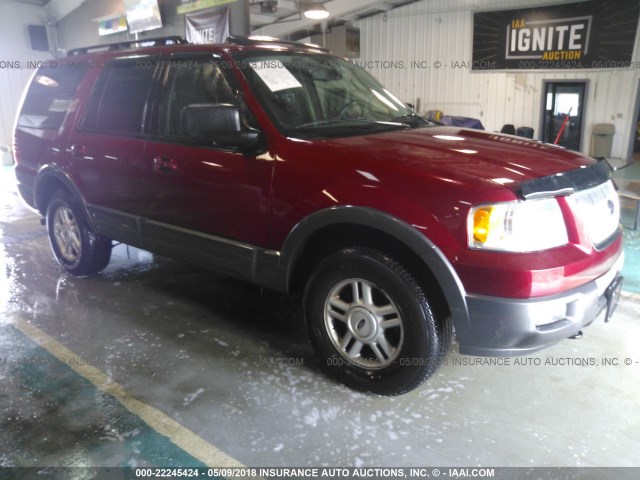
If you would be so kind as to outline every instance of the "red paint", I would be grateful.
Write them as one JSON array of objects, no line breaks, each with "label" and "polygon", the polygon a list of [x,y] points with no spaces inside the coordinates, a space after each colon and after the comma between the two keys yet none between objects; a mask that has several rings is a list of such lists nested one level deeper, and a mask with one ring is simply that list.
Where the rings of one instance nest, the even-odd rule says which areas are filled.
[{"label": "red paint", "polygon": [[[235,72],[247,103],[267,141],[268,151],[256,157],[211,149],[190,147],[157,139],[121,138],[78,132],[77,127],[83,102],[67,118],[61,130],[72,131],[64,143],[50,131],[44,136],[19,128],[15,138],[17,170],[23,180],[35,174],[41,162],[57,162],[82,190],[88,202],[279,251],[291,230],[304,218],[316,211],[338,205],[360,205],[383,211],[413,225],[441,249],[454,267],[467,292],[502,297],[527,298],[558,293],[586,283],[608,271],[623,248],[620,238],[601,252],[594,250],[569,206],[561,200],[570,238],[569,245],[542,252],[519,254],[469,250],[467,243],[467,215],[473,205],[517,200],[514,190],[521,182],[593,164],[593,159],[563,149],[533,141],[478,131],[447,127],[436,127],[333,139],[300,140],[283,136],[268,118],[239,70]],[[214,51],[231,60],[228,53],[254,47],[227,46],[223,47],[177,46],[172,51]],[[88,74],[80,87],[80,98],[86,98],[98,68]],[[66,150],[72,145],[83,146],[81,159]],[[113,54],[91,56],[96,65],[111,58]],[[159,168],[158,158],[166,159],[167,168]],[[50,150],[52,144],[60,150],[56,157]],[[147,53],[164,53],[161,49],[149,49]]]}]

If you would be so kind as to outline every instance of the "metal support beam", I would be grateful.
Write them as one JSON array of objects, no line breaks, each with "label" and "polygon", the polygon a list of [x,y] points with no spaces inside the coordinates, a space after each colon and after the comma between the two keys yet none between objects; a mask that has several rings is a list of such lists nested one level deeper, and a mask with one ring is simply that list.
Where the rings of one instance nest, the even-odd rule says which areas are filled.
[{"label": "metal support beam", "polygon": [[249,35],[251,30],[250,23],[250,0],[239,0],[229,4],[230,9],[229,14],[229,29],[230,35]]},{"label": "metal support beam", "polygon": [[51,0],[44,8],[50,18],[57,22],[59,21],[75,10],[83,4],[85,0]]}]

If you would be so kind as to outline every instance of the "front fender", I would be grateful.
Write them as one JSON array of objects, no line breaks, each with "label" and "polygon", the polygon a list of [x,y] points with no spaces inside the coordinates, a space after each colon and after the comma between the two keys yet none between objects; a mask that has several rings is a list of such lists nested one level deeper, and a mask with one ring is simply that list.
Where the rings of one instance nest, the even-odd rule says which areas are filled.
[{"label": "front fender", "polygon": [[348,224],[366,227],[386,233],[402,243],[421,259],[434,276],[445,295],[456,329],[465,330],[469,322],[469,317],[465,298],[466,292],[455,270],[440,249],[428,238],[417,229],[394,216],[371,208],[354,206],[335,206],[314,213],[305,218],[296,225],[286,239],[281,250],[279,258],[279,269],[285,272],[288,291],[295,266],[309,240],[322,229],[337,224]]}]

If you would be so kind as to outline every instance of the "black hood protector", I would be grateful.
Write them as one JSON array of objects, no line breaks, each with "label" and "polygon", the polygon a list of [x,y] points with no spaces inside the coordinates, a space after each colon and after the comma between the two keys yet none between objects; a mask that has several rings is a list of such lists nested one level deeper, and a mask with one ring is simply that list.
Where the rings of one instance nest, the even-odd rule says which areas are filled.
[{"label": "black hood protector", "polygon": [[529,199],[570,195],[577,191],[583,190],[597,186],[609,180],[612,175],[613,169],[605,159],[601,159],[596,163],[592,165],[567,172],[565,172],[530,180],[519,185],[515,190],[517,195],[524,200]]}]

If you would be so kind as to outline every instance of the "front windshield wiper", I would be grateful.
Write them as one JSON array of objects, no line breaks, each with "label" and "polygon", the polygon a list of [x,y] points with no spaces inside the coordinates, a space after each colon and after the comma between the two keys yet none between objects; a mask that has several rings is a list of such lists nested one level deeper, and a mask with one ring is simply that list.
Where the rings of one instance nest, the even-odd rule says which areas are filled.
[{"label": "front windshield wiper", "polygon": [[358,118],[333,117],[331,118],[323,119],[305,123],[304,123],[293,128],[295,130],[318,126],[323,125],[327,125],[342,122],[353,122],[370,125],[385,126],[399,128],[406,128],[410,126],[403,122],[391,121],[381,121],[369,120]]},{"label": "front windshield wiper", "polygon": [[427,125],[432,126],[437,124],[429,121],[425,118],[414,113],[400,116],[393,118],[391,122],[399,122],[414,128],[421,125]]}]

